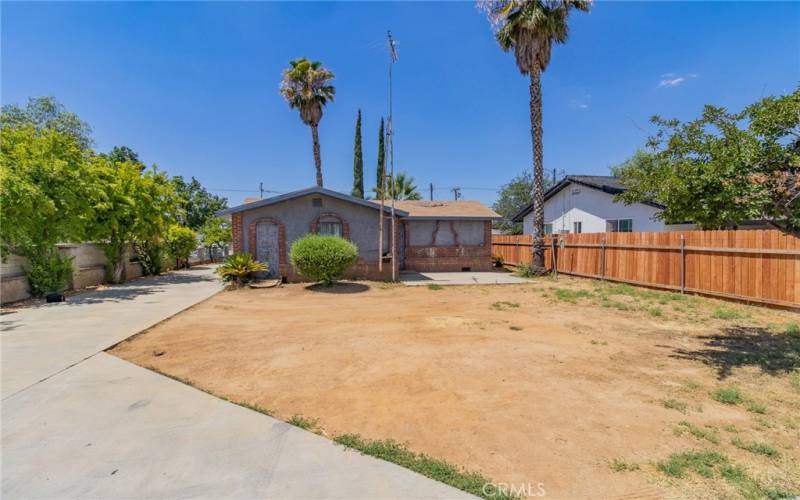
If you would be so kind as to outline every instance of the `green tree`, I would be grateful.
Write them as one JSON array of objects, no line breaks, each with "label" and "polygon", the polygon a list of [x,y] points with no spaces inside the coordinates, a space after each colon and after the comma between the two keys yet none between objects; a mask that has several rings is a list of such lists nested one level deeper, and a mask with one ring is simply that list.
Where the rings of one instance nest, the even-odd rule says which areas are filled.
[{"label": "green tree", "polygon": [[224,217],[214,217],[207,219],[201,230],[203,246],[207,248],[213,261],[213,255],[212,251],[215,246],[221,250],[232,242],[232,233],[230,223]]},{"label": "green tree", "polygon": [[198,180],[193,177],[189,182],[184,181],[183,176],[175,176],[172,180],[174,190],[178,200],[178,218],[182,224],[194,230],[199,230],[209,218],[212,218],[217,211],[227,208],[227,199],[210,193],[202,185]]},{"label": "green tree", "polygon": [[323,108],[329,101],[333,101],[335,93],[335,87],[329,82],[334,79],[334,74],[318,61],[313,62],[305,58],[301,58],[290,61],[290,68],[283,70],[283,77],[280,87],[280,92],[291,108],[299,110],[301,120],[311,128],[313,145],[313,151],[316,169],[316,178],[317,186],[322,187],[323,181],[318,130],[319,123],[323,114]]},{"label": "green tree", "polygon": [[379,132],[377,162],[376,183],[374,191],[378,197],[380,192],[383,188],[383,182],[385,174],[385,165],[386,167],[385,156],[384,131],[384,120],[382,116],[380,123]]},{"label": "green tree", "polygon": [[171,255],[175,260],[176,268],[189,267],[189,256],[198,247],[197,235],[195,231],[187,227],[177,224],[173,224],[168,227],[165,239],[167,247]]},{"label": "green tree", "polygon": [[800,89],[791,94],[763,99],[736,113],[731,113],[721,107],[706,105],[700,118],[686,123],[654,117],[650,120],[657,126],[657,133],[649,139],[647,149],[636,153],[631,159],[613,169],[627,190],[617,197],[627,203],[653,201],[666,206],[659,216],[669,223],[692,221],[706,230],[738,225],[744,220],[764,218],[783,230],[800,232]]},{"label": "green tree", "polygon": [[172,183],[165,173],[152,168],[142,172],[139,165],[130,162],[114,163],[104,156],[97,156],[92,159],[92,167],[101,177],[101,190],[96,196],[94,208],[95,215],[92,235],[95,241],[102,241],[108,264],[110,282],[119,283],[125,280],[125,266],[130,245],[137,241],[153,241],[162,238],[169,226],[176,219],[177,201]]},{"label": "green tree", "polygon": [[138,153],[126,146],[114,146],[110,152],[106,155],[112,162],[117,163],[130,162],[139,165],[141,170],[147,169],[143,162],[139,158]]},{"label": "green tree", "polygon": [[498,200],[494,203],[493,208],[497,213],[503,216],[503,220],[494,222],[493,226],[504,234],[523,234],[523,224],[512,222],[513,216],[533,202],[533,189],[534,185],[532,176],[529,171],[524,171],[502,187],[500,191]]},{"label": "green tree", "polygon": [[4,129],[11,128],[15,129],[30,126],[38,131],[49,130],[68,135],[74,139],[81,149],[88,150],[93,142],[91,135],[91,127],[74,113],[67,110],[64,105],[51,96],[31,97],[23,108],[16,104],[3,105],[0,115],[0,127]]},{"label": "green tree", "polygon": [[361,123],[361,112],[359,108],[358,112],[355,132],[354,147],[353,188],[351,194],[355,197],[364,199],[363,165],[362,152]]},{"label": "green tree", "polygon": [[[414,178],[402,172],[395,175],[394,179],[390,178],[387,179],[387,191],[386,195],[388,199],[403,200],[421,200],[422,197],[415,183]],[[376,196],[380,195],[376,190]]]},{"label": "green tree", "polygon": [[536,273],[544,273],[544,172],[543,161],[541,73],[545,71],[550,62],[552,45],[556,43],[565,43],[568,36],[568,17],[571,10],[589,11],[591,0],[490,0],[478,2],[486,11],[495,31],[496,38],[503,51],[513,50],[517,66],[521,73],[530,77],[530,118],[533,149],[534,211],[534,231],[533,266]]},{"label": "green tree", "polygon": [[54,127],[35,127],[32,123],[7,118],[5,108],[2,114],[0,149],[0,253],[4,259],[11,253],[24,257],[28,260],[26,271],[33,291],[36,295],[63,290],[67,283],[69,266],[69,260],[59,255],[55,244],[68,241],[82,241],[86,233],[88,220],[92,217],[91,199],[97,189],[97,178],[88,164],[89,152],[81,139],[74,134]]}]

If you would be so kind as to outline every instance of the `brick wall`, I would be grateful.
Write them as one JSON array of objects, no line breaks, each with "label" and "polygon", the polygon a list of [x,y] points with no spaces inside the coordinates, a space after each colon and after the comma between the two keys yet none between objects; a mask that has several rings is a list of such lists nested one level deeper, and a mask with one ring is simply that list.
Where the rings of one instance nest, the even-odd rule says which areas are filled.
[{"label": "brick wall", "polygon": [[[407,244],[405,248],[405,269],[423,272],[432,272],[436,271],[445,272],[460,271],[466,267],[473,271],[492,271],[491,246],[491,221],[483,221],[484,234],[483,243],[479,245],[425,246],[411,246]],[[405,242],[410,242],[409,226],[406,225]]]},{"label": "brick wall", "polygon": [[242,212],[237,212],[232,214],[232,220],[231,224],[232,228],[232,248],[234,253],[240,253],[244,252],[243,227],[242,216]]}]

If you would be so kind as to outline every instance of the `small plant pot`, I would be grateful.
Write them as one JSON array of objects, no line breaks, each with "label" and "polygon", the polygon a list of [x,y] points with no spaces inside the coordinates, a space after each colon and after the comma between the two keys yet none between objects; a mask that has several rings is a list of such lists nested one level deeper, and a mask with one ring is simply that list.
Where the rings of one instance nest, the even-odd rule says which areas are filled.
[{"label": "small plant pot", "polygon": [[50,293],[45,296],[46,300],[47,303],[64,302],[65,302],[66,298],[64,294],[63,293],[53,292],[55,293]]}]

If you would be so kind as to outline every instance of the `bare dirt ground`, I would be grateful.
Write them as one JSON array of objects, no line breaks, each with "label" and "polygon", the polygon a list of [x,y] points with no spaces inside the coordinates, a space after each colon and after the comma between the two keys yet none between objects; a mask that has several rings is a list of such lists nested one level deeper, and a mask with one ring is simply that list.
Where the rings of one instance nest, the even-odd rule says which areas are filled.
[{"label": "bare dirt ground", "polygon": [[[329,436],[352,433],[373,439],[395,439],[410,448],[482,473],[494,481],[519,485],[542,483],[549,498],[664,497],[754,497],[800,491],[800,336],[793,333],[798,314],[701,298],[561,277],[558,282],[546,278],[526,285],[445,287],[440,289],[359,282],[322,291],[299,284],[264,290],[245,289],[223,293],[115,347],[112,354],[180,378],[217,395],[270,409],[278,419],[299,415],[318,420],[316,431]],[[718,389],[735,389],[735,394],[714,395]],[[687,452],[709,452],[713,455],[678,455]]]}]

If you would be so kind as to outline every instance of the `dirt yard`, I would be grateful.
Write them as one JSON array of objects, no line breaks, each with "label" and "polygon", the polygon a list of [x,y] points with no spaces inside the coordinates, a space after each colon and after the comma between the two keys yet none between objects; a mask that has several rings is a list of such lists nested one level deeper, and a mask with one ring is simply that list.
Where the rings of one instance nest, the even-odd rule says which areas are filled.
[{"label": "dirt yard", "polygon": [[356,283],[324,291],[297,284],[273,289],[227,291],[114,348],[114,355],[188,381],[219,396],[266,408],[285,421],[296,415],[316,420],[316,431],[329,437],[349,433],[372,439],[395,439],[409,448],[481,473],[495,482],[519,485],[542,483],[549,498],[659,497],[730,498],[800,494],[800,335],[798,314],[669,293],[561,277],[512,286],[408,287],[376,283]]}]

